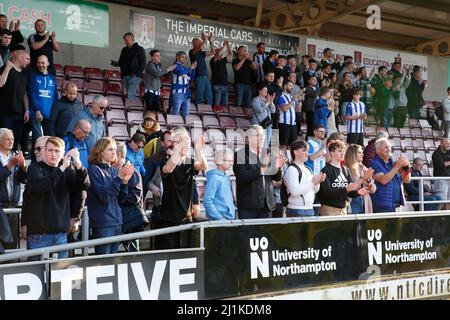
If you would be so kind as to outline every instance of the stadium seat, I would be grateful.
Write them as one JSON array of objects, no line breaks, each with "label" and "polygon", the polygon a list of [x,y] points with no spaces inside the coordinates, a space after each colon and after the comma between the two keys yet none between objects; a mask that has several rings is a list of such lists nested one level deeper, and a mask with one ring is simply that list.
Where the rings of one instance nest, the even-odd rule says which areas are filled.
[{"label": "stadium seat", "polygon": [[243,109],[244,108],[238,107],[233,107],[235,106],[231,107],[230,106],[230,111],[233,116],[236,117],[244,117],[244,118],[248,116],[246,114]]},{"label": "stadium seat", "polygon": [[402,150],[401,138],[397,137],[392,139],[391,138],[392,148],[394,150]]},{"label": "stadium seat", "polygon": [[117,95],[122,96],[123,94],[122,89],[120,84],[116,83],[105,83],[105,87],[104,89],[105,95]]},{"label": "stadium seat", "polygon": [[374,138],[375,137],[377,133],[376,128],[376,126],[367,126],[364,128],[365,134],[365,136],[370,138]]},{"label": "stadium seat", "polygon": [[170,128],[172,128],[180,126],[185,126],[184,121],[181,115],[174,115],[168,114],[166,120],[167,126]]},{"label": "stadium seat", "polygon": [[110,110],[106,110],[106,119],[107,125],[116,124],[122,124],[126,125],[127,123],[124,112],[120,110],[114,109]]},{"label": "stadium seat", "polygon": [[83,79],[84,77],[84,72],[82,67],[80,66],[70,65],[66,65],[64,68],[64,72],[66,79],[71,79],[76,78]]},{"label": "stadium seat", "polygon": [[414,151],[412,150],[407,150],[402,154],[407,157],[407,158],[410,162],[411,164],[414,158]]},{"label": "stadium seat", "polygon": [[223,130],[225,131],[227,129],[236,129],[236,123],[234,119],[230,116],[219,116],[219,123],[222,129]]},{"label": "stadium seat", "polygon": [[57,82],[57,86],[60,90],[62,88],[63,80],[64,80],[63,77],[61,77],[57,76],[56,78]]},{"label": "stadium seat", "polygon": [[226,142],[226,138],[223,132],[219,129],[207,129],[206,134],[207,132],[208,138],[208,139],[210,142],[211,143],[224,143]]},{"label": "stadium seat", "polygon": [[195,127],[202,127],[202,121],[198,115],[189,114],[186,118],[185,124],[188,128]]},{"label": "stadium seat", "polygon": [[143,113],[141,112],[132,111],[127,113],[127,121],[129,126],[136,124],[140,125],[143,121]]},{"label": "stadium seat", "polygon": [[127,126],[125,125],[114,125],[112,126],[108,126],[108,136],[118,141],[124,142],[128,140],[129,139],[129,135],[127,130]]},{"label": "stadium seat", "polygon": [[84,97],[83,93],[81,92],[77,92],[77,97],[76,99],[81,102],[83,101]]},{"label": "stadium seat", "polygon": [[387,131],[388,131],[390,137],[392,138],[401,137],[401,135],[398,128],[393,127],[389,127]]},{"label": "stadium seat", "polygon": [[235,129],[237,130],[231,129],[227,129],[226,132],[226,137],[227,145],[234,151],[240,148],[245,145],[245,134],[243,130],[241,129]]},{"label": "stadium seat", "polygon": [[138,124],[134,124],[129,127],[130,135],[131,137],[135,134],[137,130],[141,128],[142,127]]},{"label": "stadium seat", "polygon": [[191,101],[189,108],[189,114],[196,115],[198,114],[197,109],[193,103]]},{"label": "stadium seat", "polygon": [[247,119],[238,117],[237,119],[236,117],[236,123],[238,128],[245,129],[246,129],[252,126],[249,120]]},{"label": "stadium seat", "polygon": [[421,126],[418,120],[416,119],[410,119],[408,120],[409,124],[409,127],[412,128],[420,128]]},{"label": "stadium seat", "polygon": [[428,153],[429,152],[433,152],[436,148],[433,140],[425,139],[424,141],[423,139],[424,146]]},{"label": "stadium seat", "polygon": [[103,80],[104,78],[102,71],[98,68],[86,67],[84,70],[84,75],[85,79],[89,81],[92,80]]},{"label": "stadium seat", "polygon": [[163,114],[159,112],[157,114],[157,120],[161,127],[162,126],[164,126],[162,125],[166,126],[166,121]]},{"label": "stadium seat", "polygon": [[443,135],[443,131],[441,130],[433,130],[432,133],[434,137],[435,140],[441,140]]},{"label": "stadium seat", "polygon": [[203,125],[205,129],[214,128],[221,128],[221,127],[216,117],[209,115],[203,115]]},{"label": "stadium seat", "polygon": [[190,131],[190,136],[192,141],[195,143],[200,135],[203,135],[205,139],[205,141],[208,145],[210,142],[210,140],[208,135],[206,131],[202,128],[195,127],[191,127],[189,131]]},{"label": "stadium seat", "polygon": [[88,82],[84,82],[84,86],[83,88],[85,93],[88,94],[95,93],[99,94],[103,94],[104,90],[103,91],[104,85],[103,81],[97,80],[92,80]]},{"label": "stadium seat", "polygon": [[413,145],[413,148],[414,146],[415,150],[420,151],[425,151],[426,149],[424,144],[424,140],[421,139],[417,139],[412,141]]},{"label": "stadium seat", "polygon": [[424,160],[428,163],[428,160],[426,159],[426,155],[425,151],[419,151],[415,153],[414,154],[414,158],[417,158],[418,157]]},{"label": "stadium seat", "polygon": [[166,98],[169,99],[171,93],[171,89],[166,87],[162,87],[160,90],[160,94],[162,98]]},{"label": "stadium seat", "polygon": [[116,70],[104,70],[104,73],[103,73],[105,81],[108,82],[122,82],[122,79],[120,71]]},{"label": "stadium seat", "polygon": [[215,115],[215,113],[210,105],[204,104],[198,104],[198,114],[202,115]]},{"label": "stadium seat", "polygon": [[83,97],[83,104],[86,106],[92,103],[93,99],[94,99],[95,95],[86,95],[86,93]]},{"label": "stadium seat", "polygon": [[400,128],[400,133],[402,138],[411,138],[414,136],[411,133],[411,129],[408,127],[403,127],[405,128]]},{"label": "stadium seat", "polygon": [[338,130],[341,134],[346,135],[347,135],[347,125],[338,125]]},{"label": "stadium seat", "polygon": [[413,143],[412,144],[412,139],[410,138],[406,138],[401,141],[401,144],[404,151],[410,150],[414,150]]},{"label": "stadium seat", "polygon": [[64,77],[64,69],[62,65],[60,64],[54,64],[55,71],[56,73],[56,77]]},{"label": "stadium seat", "polygon": [[125,109],[124,106],[122,98],[123,97],[112,95],[108,96],[106,96],[106,97],[108,101],[108,109],[116,109],[123,110]]},{"label": "stadium seat", "polygon": [[144,106],[141,98],[125,98],[125,107],[127,111],[139,111],[143,112],[144,110]]},{"label": "stadium seat", "polygon": [[422,138],[422,129],[418,128],[411,128],[411,135],[412,135],[414,139]]}]

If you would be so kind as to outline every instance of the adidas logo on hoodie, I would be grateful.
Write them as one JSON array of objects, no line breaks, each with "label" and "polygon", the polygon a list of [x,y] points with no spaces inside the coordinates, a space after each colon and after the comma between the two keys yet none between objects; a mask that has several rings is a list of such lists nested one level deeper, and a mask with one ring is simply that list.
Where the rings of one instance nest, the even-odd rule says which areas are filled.
[{"label": "adidas logo on hoodie", "polygon": [[341,171],[339,175],[332,184],[331,187],[334,188],[345,188],[348,186],[348,182],[344,174],[343,175],[343,171]]}]

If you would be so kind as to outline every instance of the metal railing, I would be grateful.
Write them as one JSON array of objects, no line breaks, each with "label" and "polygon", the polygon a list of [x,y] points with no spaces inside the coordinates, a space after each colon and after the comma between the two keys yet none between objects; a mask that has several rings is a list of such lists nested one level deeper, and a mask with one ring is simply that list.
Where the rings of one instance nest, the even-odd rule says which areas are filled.
[{"label": "metal railing", "polygon": [[[309,217],[288,218],[250,219],[241,219],[222,221],[208,221],[153,230],[104,238],[89,240],[89,226],[88,211],[86,207],[83,215],[81,224],[82,232],[82,240],[79,242],[36,249],[7,253],[0,256],[0,262],[40,255],[44,259],[48,259],[50,253],[75,249],[82,249],[82,255],[87,257],[89,248],[94,246],[143,238],[178,232],[200,228],[200,248],[203,248],[204,234],[202,229],[217,226],[228,226],[262,224],[279,223],[284,224],[296,222],[325,221],[335,220],[337,221],[358,219],[374,219],[390,217],[395,217],[406,214],[410,217],[423,216],[449,215],[450,211],[424,211],[425,204],[439,204],[450,203],[449,199],[434,201],[425,201],[423,189],[424,185],[424,180],[436,181],[437,180],[450,180],[450,177],[412,177],[412,180],[419,180],[419,201],[407,201],[408,204],[420,204],[420,211],[387,213],[367,214],[352,215],[335,217],[334,216],[326,217],[317,216]],[[9,214],[21,214],[21,208],[8,208],[3,210]],[[18,228],[20,237],[20,218]],[[152,211],[147,211],[148,215]],[[315,207],[320,205],[314,204]]]},{"label": "metal railing", "polygon": [[[236,227],[254,225],[283,224],[318,222],[341,221],[357,220],[355,221],[366,220],[406,217],[450,216],[450,210],[440,211],[429,211],[421,212],[417,211],[409,212],[382,213],[372,214],[364,214],[341,216],[320,216],[304,217],[286,218],[244,219],[213,221],[208,221],[158,229],[103,238],[83,241],[61,245],[8,253],[0,256],[0,263],[35,256],[41,256],[42,261],[49,259],[51,253],[76,249],[81,249],[101,245],[120,242],[172,233],[198,229],[200,233],[199,238],[199,247],[192,248],[205,250],[204,235],[204,230],[208,228],[223,227]],[[164,252],[168,251],[181,250],[179,249],[163,250]]]},{"label": "metal railing", "polygon": [[410,181],[414,181],[418,180],[419,182],[419,200],[417,201],[407,201],[407,203],[414,204],[419,204],[420,206],[420,211],[424,211],[424,208],[425,204],[441,204],[450,203],[449,199],[438,200],[432,201],[424,201],[424,180],[434,181],[443,180],[450,180],[450,177],[429,177],[423,176],[421,177],[412,177]]}]

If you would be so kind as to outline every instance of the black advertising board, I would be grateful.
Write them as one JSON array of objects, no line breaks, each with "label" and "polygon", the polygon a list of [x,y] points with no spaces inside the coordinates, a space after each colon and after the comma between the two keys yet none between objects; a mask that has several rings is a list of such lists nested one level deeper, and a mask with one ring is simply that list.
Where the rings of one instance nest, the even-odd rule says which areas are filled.
[{"label": "black advertising board", "polygon": [[205,229],[205,271],[205,298],[217,298],[277,291],[322,285],[328,285],[346,281],[362,280],[381,275],[450,267],[450,217],[444,216],[435,217],[393,218],[366,220],[352,220],[262,225],[254,225]]},{"label": "black advertising board", "polygon": [[130,30],[134,33],[136,41],[148,51],[154,49],[161,51],[161,56],[175,59],[176,52],[181,50],[188,52],[192,47],[192,39],[195,37],[201,37],[202,33],[208,34],[213,32],[214,38],[214,47],[222,47],[224,40],[228,40],[231,48],[234,52],[241,45],[248,47],[250,52],[255,53],[257,42],[266,42],[266,51],[275,49],[284,54],[295,53],[295,48],[299,43],[299,38],[255,29],[249,27],[234,25],[202,19],[196,19],[155,11],[143,10],[141,11],[130,11]]},{"label": "black advertising board", "polygon": [[47,299],[47,287],[45,273],[45,263],[25,263],[27,264],[1,265],[0,268],[0,300],[43,300]]},{"label": "black advertising board", "polygon": [[151,252],[136,254],[127,254],[110,257],[106,256],[77,259],[72,259],[51,263],[51,277],[50,298],[56,300],[156,300],[160,299],[167,300],[193,300],[204,299],[203,268],[203,253],[200,249],[176,252]]}]

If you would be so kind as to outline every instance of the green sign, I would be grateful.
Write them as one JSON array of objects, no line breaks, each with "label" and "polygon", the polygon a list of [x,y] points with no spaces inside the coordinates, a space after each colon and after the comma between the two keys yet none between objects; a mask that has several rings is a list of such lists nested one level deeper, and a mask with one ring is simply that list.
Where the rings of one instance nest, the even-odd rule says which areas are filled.
[{"label": "green sign", "polygon": [[4,14],[8,17],[8,21],[14,20],[15,21],[20,20],[20,29],[25,38],[35,32],[34,27],[34,22],[38,19],[45,21],[48,31],[56,33],[56,39],[60,42],[99,47],[108,47],[109,31],[109,24],[108,5],[83,1],[45,0],[2,0],[0,3],[0,12]]}]

